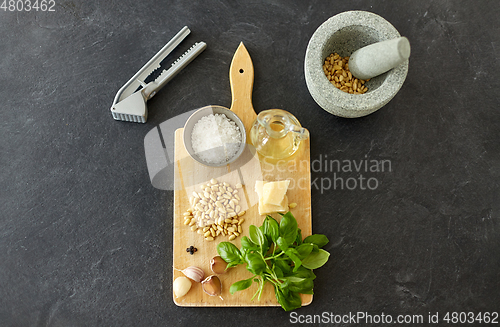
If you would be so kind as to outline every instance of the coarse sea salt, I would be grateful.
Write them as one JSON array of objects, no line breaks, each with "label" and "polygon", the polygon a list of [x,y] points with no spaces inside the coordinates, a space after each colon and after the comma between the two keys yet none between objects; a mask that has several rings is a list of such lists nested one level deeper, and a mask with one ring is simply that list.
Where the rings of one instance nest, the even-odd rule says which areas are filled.
[{"label": "coarse sea salt", "polygon": [[194,151],[201,160],[209,164],[221,164],[227,161],[236,155],[242,142],[241,132],[235,122],[227,118],[225,114],[211,114],[201,118],[194,126],[192,131],[191,138],[192,147]]}]

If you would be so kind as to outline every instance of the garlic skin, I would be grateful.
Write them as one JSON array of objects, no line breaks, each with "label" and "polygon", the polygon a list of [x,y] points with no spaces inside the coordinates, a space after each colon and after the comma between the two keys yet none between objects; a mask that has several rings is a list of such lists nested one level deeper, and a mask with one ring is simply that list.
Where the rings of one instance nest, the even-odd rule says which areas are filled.
[{"label": "garlic skin", "polygon": [[203,280],[204,276],[205,275],[203,270],[200,268],[195,266],[191,266],[181,270],[180,270],[185,276],[191,279],[196,282],[200,282]]},{"label": "garlic skin", "polygon": [[210,264],[211,269],[213,273],[218,274],[223,274],[227,271],[226,270],[228,264],[219,256],[215,256],[215,257],[211,259]]},{"label": "garlic skin", "polygon": [[222,289],[222,285],[220,280],[217,276],[213,275],[209,275],[206,279],[202,281],[202,287],[204,292],[211,296],[218,296],[222,299],[221,295]]},{"label": "garlic skin", "polygon": [[174,280],[173,285],[173,290],[176,297],[177,298],[183,297],[190,289],[192,285],[192,284],[191,280],[186,277],[179,277]]}]

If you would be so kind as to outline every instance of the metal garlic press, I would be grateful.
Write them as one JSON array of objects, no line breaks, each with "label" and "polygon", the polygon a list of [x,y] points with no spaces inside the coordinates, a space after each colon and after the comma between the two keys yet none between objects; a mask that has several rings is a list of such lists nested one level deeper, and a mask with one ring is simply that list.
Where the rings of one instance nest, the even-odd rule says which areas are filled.
[{"label": "metal garlic press", "polygon": [[156,70],[161,67],[161,63],[179,44],[190,32],[189,28],[185,26],[122,87],[115,96],[111,111],[114,119],[117,120],[146,123],[147,117],[147,109],[146,102],[154,96],[159,90],[203,51],[206,47],[206,43],[202,42],[196,43],[172,64],[170,68],[164,70],[154,81],[146,83],[146,79]]}]

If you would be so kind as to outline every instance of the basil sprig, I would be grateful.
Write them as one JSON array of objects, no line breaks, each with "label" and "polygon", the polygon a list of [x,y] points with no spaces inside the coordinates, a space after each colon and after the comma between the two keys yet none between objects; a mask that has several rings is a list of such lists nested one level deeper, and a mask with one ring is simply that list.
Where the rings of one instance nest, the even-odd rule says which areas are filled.
[{"label": "basil sprig", "polygon": [[249,288],[254,282],[258,282],[258,288],[252,299],[256,296],[260,299],[265,283],[269,282],[273,284],[277,300],[285,311],[293,310],[301,307],[301,298],[299,294],[313,294],[314,281],[316,277],[312,270],[323,266],[328,260],[330,254],[322,249],[329,241],[325,235],[319,234],[311,235],[302,240],[301,231],[298,227],[297,222],[292,213],[283,214],[279,223],[272,217],[267,215],[261,227],[257,227],[252,224],[249,228],[249,235],[241,238],[241,250],[229,242],[220,242],[217,247],[218,254],[228,263],[228,268],[241,264],[246,264],[246,268],[255,276],[233,283],[230,288],[230,294]]}]

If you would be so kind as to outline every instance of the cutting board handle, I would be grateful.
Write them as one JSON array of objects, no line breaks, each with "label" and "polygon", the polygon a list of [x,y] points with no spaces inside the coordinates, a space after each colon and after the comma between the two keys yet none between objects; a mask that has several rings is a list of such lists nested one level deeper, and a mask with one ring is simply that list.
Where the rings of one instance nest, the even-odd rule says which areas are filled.
[{"label": "cutting board handle", "polygon": [[236,113],[243,122],[248,133],[253,122],[257,116],[254,110],[252,102],[252,94],[254,78],[254,70],[252,60],[242,41],[236,51],[232,60],[229,74],[232,97],[231,110]]}]

